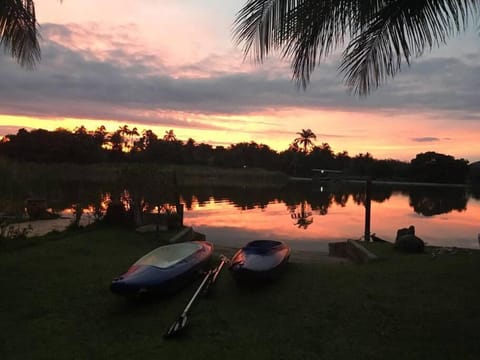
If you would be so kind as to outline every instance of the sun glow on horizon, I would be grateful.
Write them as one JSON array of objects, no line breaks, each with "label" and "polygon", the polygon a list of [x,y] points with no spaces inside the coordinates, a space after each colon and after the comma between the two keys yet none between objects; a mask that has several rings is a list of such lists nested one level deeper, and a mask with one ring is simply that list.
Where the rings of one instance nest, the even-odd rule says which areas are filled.
[{"label": "sun glow on horizon", "polygon": [[[140,133],[145,130],[151,130],[161,138],[167,130],[173,129],[178,139],[185,142],[191,137],[198,143],[205,143],[214,146],[228,146],[242,142],[263,144],[278,152],[286,151],[300,130],[310,128],[317,136],[315,144],[319,146],[323,143],[328,143],[334,153],[347,151],[351,157],[361,153],[369,153],[375,158],[409,161],[421,152],[434,151],[473,161],[477,160],[475,155],[468,156],[472,151],[471,143],[476,140],[476,133],[469,128],[457,130],[453,135],[448,127],[442,127],[441,121],[432,122],[426,114],[420,122],[412,115],[397,114],[395,120],[386,120],[383,113],[354,113],[356,121],[352,122],[352,113],[338,110],[329,110],[284,108],[277,110],[272,109],[250,114],[213,114],[191,113],[176,111],[148,111],[143,113],[143,117],[150,118],[161,117],[162,124],[145,123],[141,121],[122,121],[113,119],[103,120],[87,118],[57,117],[37,117],[6,115],[0,115],[0,136],[16,133],[21,128],[32,129],[43,129],[51,131],[61,128],[72,131],[81,126],[85,126],[89,132],[103,125],[108,132],[113,132],[127,124],[130,128],[137,127]],[[418,123],[414,133],[410,127],[404,125],[413,122]],[[452,154],[452,145],[455,141],[456,152]],[[436,136],[422,138],[427,134]]]},{"label": "sun glow on horizon", "polygon": [[278,152],[286,151],[302,129],[311,129],[316,135],[315,145],[329,144],[334,154],[346,151],[351,156],[369,153],[375,158],[409,161],[421,152],[434,151],[475,162],[480,159],[477,137],[480,132],[479,108],[475,90],[478,86],[474,75],[480,54],[477,29],[470,29],[466,38],[452,39],[452,44],[424,55],[364,100],[346,96],[347,90],[337,73],[336,65],[341,59],[341,48],[334,52],[317,69],[306,92],[294,92],[295,85],[290,82],[291,70],[289,61],[272,53],[261,66],[244,58],[243,48],[232,41],[231,27],[243,5],[236,1],[210,0],[208,7],[195,0],[184,1],[164,0],[161,7],[157,1],[117,3],[110,0],[58,1],[39,0],[35,5],[41,32],[42,61],[34,72],[27,73],[6,55],[3,70],[7,72],[8,87],[4,86],[0,104],[0,139],[8,134],[15,134],[20,128],[54,130],[60,128],[73,131],[81,125],[92,131],[103,125],[110,134],[125,125],[138,131],[151,130],[160,138],[172,128],[178,140],[228,147],[233,144],[253,142],[266,145]]}]

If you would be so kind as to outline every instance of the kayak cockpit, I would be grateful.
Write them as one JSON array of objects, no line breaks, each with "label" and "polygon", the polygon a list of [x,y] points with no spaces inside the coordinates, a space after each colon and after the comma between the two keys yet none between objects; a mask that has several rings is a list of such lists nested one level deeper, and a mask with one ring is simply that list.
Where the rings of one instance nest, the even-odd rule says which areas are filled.
[{"label": "kayak cockpit", "polygon": [[198,251],[200,251],[203,247],[200,243],[194,242],[187,243],[179,243],[166,246],[159,247],[148,253],[135,262],[132,266],[149,265],[161,268],[168,268],[189,257]]}]

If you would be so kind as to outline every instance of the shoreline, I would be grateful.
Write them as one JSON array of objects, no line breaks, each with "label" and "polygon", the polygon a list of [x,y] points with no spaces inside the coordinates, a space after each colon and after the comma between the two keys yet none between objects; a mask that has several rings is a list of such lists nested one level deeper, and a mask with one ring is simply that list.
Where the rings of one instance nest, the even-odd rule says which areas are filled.
[{"label": "shoreline", "polygon": [[[291,253],[290,257],[289,262],[294,263],[304,263],[327,264],[353,264],[353,262],[346,258],[337,257],[331,256],[327,252],[321,251],[311,251],[291,249]],[[218,245],[214,244],[214,253],[218,255],[224,255],[230,258],[238,251],[238,248],[222,245]]]},{"label": "shoreline", "polygon": [[[371,184],[384,185],[416,186],[421,187],[423,186],[428,187],[449,187],[464,188],[468,188],[472,187],[472,184],[455,184],[441,183],[419,182],[402,181],[384,180],[371,180]],[[340,178],[336,179],[317,179],[310,177],[289,177],[288,180],[290,182],[308,182],[320,184],[334,184],[351,183],[364,184],[368,179],[350,179],[346,178],[344,179]]]}]

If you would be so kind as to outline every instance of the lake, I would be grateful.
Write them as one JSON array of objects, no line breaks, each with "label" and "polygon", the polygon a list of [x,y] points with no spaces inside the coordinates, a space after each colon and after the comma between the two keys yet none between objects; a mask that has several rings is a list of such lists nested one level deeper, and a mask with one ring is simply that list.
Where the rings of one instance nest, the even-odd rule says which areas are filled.
[{"label": "lake", "polygon": [[[294,183],[284,187],[268,187],[246,186],[242,187],[214,186],[182,187],[177,189],[180,202],[184,204],[184,225],[191,226],[197,231],[205,234],[207,239],[213,243],[238,247],[253,239],[278,239],[286,241],[296,250],[328,251],[328,242],[363,238],[365,222],[365,184],[342,184]],[[414,225],[417,235],[430,245],[479,249],[480,217],[480,195],[465,187],[438,187],[387,185],[372,184],[371,232],[388,241],[394,241],[398,229]],[[81,185],[69,184],[64,187],[60,186],[44,194],[52,211],[67,217],[72,217],[72,204],[80,203],[84,211],[83,223],[91,222],[95,211],[104,211],[108,200],[118,198],[127,201],[133,198],[140,199],[146,211],[155,211],[154,204],[173,203],[171,191],[162,191],[153,184],[135,189],[126,189],[117,184],[111,189],[106,185]],[[43,231],[48,230],[49,222],[42,222]],[[62,225],[57,221],[54,228],[58,230]],[[68,219],[61,224],[68,224]],[[13,206],[10,200],[9,207]]]},{"label": "lake", "polygon": [[[296,192],[297,197],[281,197],[282,190],[268,200],[241,203],[227,195],[212,197],[205,201],[193,201],[185,212],[185,224],[192,226],[198,231],[204,233],[211,242],[238,245],[254,239],[278,239],[286,241],[294,248],[301,250],[314,250],[327,251],[329,242],[350,239],[361,239],[364,233],[365,215],[363,188],[347,186],[336,187],[304,185],[302,189]],[[472,197],[464,188],[443,188],[415,187],[400,189],[374,185],[372,191],[371,216],[371,232],[388,241],[394,241],[397,229],[414,225],[417,235],[429,245],[472,248],[477,249],[479,245],[480,221],[480,200]],[[256,195],[244,188],[245,199],[254,199]]]}]

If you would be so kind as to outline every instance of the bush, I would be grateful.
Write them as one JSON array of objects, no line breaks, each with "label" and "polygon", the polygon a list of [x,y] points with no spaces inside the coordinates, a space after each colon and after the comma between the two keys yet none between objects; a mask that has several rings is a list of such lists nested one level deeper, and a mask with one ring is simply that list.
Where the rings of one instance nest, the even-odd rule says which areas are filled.
[{"label": "bush", "polygon": [[112,202],[108,207],[104,219],[105,223],[110,225],[132,227],[134,223],[133,218],[133,212],[126,210],[123,204],[119,202]]}]

